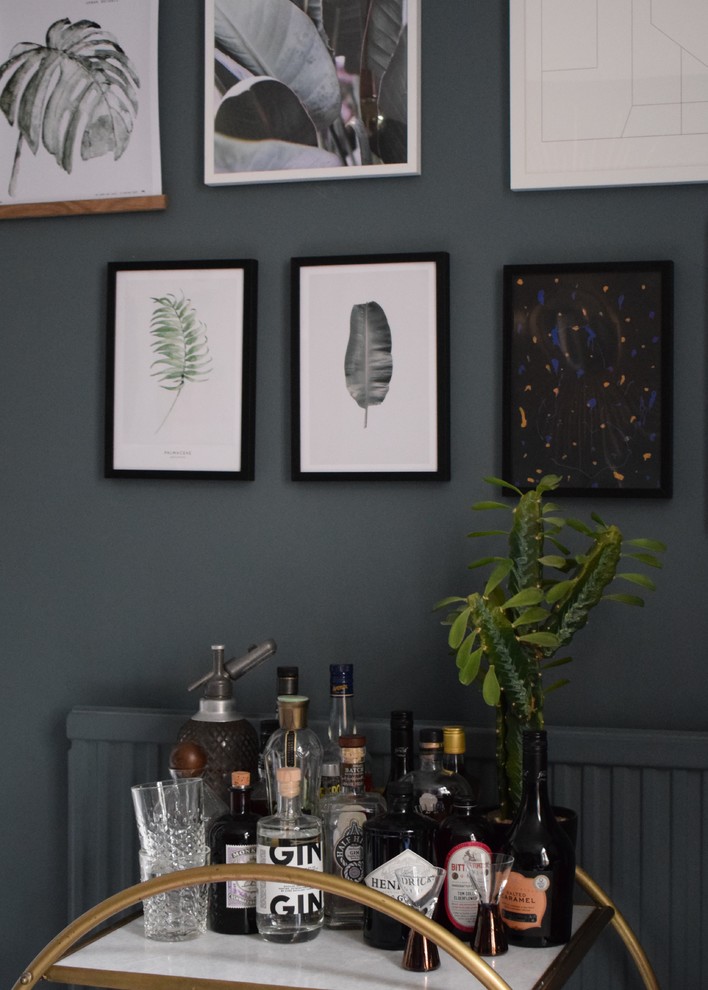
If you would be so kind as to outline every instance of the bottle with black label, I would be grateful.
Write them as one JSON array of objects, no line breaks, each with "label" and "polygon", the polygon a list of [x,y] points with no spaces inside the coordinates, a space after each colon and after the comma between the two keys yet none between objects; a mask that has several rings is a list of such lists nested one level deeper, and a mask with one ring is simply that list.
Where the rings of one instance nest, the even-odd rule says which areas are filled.
[{"label": "bottle with black label", "polygon": [[[388,812],[365,822],[363,826],[365,883],[370,887],[400,900],[400,890],[395,870],[405,865],[408,860],[416,862],[421,858],[431,864],[436,864],[434,840],[438,823],[416,812],[412,784],[408,779],[390,783],[388,790]],[[404,949],[409,929],[396,920],[378,911],[365,906],[363,938],[369,945],[385,949]]]},{"label": "bottle with black label", "polygon": [[[341,736],[339,742],[341,753],[341,790],[322,799],[321,812],[323,822],[325,857],[324,867],[327,872],[354,882],[364,882],[363,827],[366,821],[384,813],[386,809],[384,798],[378,793],[365,791],[365,764],[366,740],[364,736]],[[325,892],[325,926],[332,928],[362,928],[363,907],[350,899]]]},{"label": "bottle with black label", "polygon": [[[216,820],[211,827],[209,838],[212,864],[252,863],[256,861],[257,832],[258,816],[252,812],[250,804],[251,789],[249,772],[233,772],[230,794],[230,811]],[[257,931],[256,918],[256,881],[222,881],[209,886],[209,924],[213,931],[226,934],[249,934]]]},{"label": "bottle with black label", "polygon": [[[257,863],[294,867],[322,872],[322,829],[320,820],[301,811],[300,767],[280,767],[276,772],[278,795],[278,810],[275,815],[259,819],[257,831]],[[256,915],[258,931],[265,940],[277,942],[298,942],[314,939],[323,926],[323,894],[321,890],[308,886],[304,875],[302,885],[275,881],[258,881],[257,886]]]},{"label": "bottle with black label", "polygon": [[390,715],[390,767],[388,779],[386,783],[384,793],[388,802],[388,791],[391,784],[395,781],[399,780],[414,769],[413,730],[413,712],[408,710],[393,710]]},{"label": "bottle with black label", "polygon": [[473,869],[483,869],[491,860],[492,836],[489,824],[478,809],[473,797],[457,796],[453,802],[452,813],[440,823],[436,839],[436,848],[438,863],[446,872],[442,894],[438,902],[435,919],[466,942],[474,931],[478,910],[478,901],[468,875]]},{"label": "bottle with black label", "polygon": [[571,935],[575,865],[575,852],[571,841],[553,814],[547,790],[547,738],[544,730],[526,730],[523,735],[523,786],[520,807],[501,851],[514,857],[513,867],[500,901],[500,915],[507,927],[509,943],[527,947],[544,947],[566,943]]}]

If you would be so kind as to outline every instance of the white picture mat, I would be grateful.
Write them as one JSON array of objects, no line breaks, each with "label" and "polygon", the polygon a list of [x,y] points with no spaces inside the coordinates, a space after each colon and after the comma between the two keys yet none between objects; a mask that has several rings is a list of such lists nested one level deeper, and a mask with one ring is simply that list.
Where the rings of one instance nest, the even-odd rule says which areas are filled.
[{"label": "white picture mat", "polygon": [[[244,270],[228,269],[122,270],[116,274],[114,440],[113,467],[118,470],[237,471],[241,468]],[[187,383],[168,416],[175,393],[163,389],[152,375],[157,356],[151,346],[150,324],[155,307],[154,299],[170,294],[187,297],[206,329],[212,368],[207,381]]]},{"label": "white picture mat", "polygon": [[9,124],[4,114],[0,114],[0,204],[69,201],[85,199],[139,197],[161,194],[161,176],[158,101],[158,0],[37,0],[3,3],[0,12],[0,65],[7,60],[14,45],[21,42],[44,45],[48,28],[57,20],[67,18],[72,22],[84,19],[93,21],[112,34],[128,56],[139,77],[138,110],[128,145],[121,157],[115,161],[111,153],[84,162],[77,147],[74,154],[72,172],[68,174],[41,144],[35,156],[23,140],[16,193],[10,197],[8,190],[19,134],[17,127]]},{"label": "white picture mat", "polygon": [[309,181],[325,179],[343,179],[405,175],[418,175],[421,171],[421,85],[420,81],[421,45],[421,0],[407,0],[408,62],[407,119],[407,160],[401,163],[323,167],[295,168],[224,172],[216,171],[214,160],[214,115],[218,103],[213,82],[214,42],[214,12],[215,0],[205,0],[205,36],[204,155],[204,180],[206,185],[227,185],[258,182]]},{"label": "white picture mat", "polygon": [[[301,471],[306,472],[330,472],[437,471],[438,465],[437,381],[437,270],[435,262],[408,262],[402,263],[305,266],[300,269],[300,393]],[[391,328],[393,368],[389,391],[381,405],[368,408],[368,426],[364,428],[365,410],[358,405],[347,390],[344,369],[352,306],[374,300],[382,306]]]},{"label": "white picture mat", "polygon": [[511,189],[674,183],[708,181],[708,4],[703,0],[510,0]]}]

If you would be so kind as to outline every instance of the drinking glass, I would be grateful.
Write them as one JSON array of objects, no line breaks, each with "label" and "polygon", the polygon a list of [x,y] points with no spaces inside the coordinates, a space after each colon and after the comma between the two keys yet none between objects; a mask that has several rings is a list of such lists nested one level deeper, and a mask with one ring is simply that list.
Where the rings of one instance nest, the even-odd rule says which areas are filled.
[{"label": "drinking glass", "polygon": [[[419,865],[411,865],[395,870],[402,900],[410,906],[418,910],[428,918],[432,917],[442,886],[445,875],[445,870],[424,862]],[[402,965],[405,969],[420,972],[427,972],[439,968],[440,960],[437,945],[415,930],[410,928],[404,953]]]},{"label": "drinking glass", "polygon": [[[172,942],[193,939],[207,931],[208,894],[208,884],[201,884],[164,892],[143,900],[144,929],[145,937],[152,940]],[[209,865],[209,849],[205,846],[200,850],[187,854],[181,854],[178,868],[171,862],[147,852],[142,848],[139,852],[141,881],[146,881],[176,870]]]},{"label": "drinking glass", "polygon": [[499,900],[508,880],[514,857],[502,854],[494,854],[489,857],[470,864],[466,873],[479,899],[479,907],[475,928],[472,939],[472,947],[480,956],[498,956],[508,951],[508,943],[505,925],[499,915]]}]

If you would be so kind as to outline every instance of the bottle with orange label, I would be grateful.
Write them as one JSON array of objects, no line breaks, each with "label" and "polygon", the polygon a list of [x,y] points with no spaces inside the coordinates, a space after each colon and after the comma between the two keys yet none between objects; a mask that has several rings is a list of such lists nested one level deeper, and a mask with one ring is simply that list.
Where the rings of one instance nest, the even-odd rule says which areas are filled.
[{"label": "bottle with orange label", "polygon": [[527,947],[544,947],[566,943],[571,935],[575,857],[572,842],[554,816],[549,799],[547,785],[547,738],[544,730],[525,730],[523,737],[523,786],[520,807],[501,851],[513,855],[514,861],[510,877],[500,899],[500,914],[508,930],[508,939],[511,944]]}]

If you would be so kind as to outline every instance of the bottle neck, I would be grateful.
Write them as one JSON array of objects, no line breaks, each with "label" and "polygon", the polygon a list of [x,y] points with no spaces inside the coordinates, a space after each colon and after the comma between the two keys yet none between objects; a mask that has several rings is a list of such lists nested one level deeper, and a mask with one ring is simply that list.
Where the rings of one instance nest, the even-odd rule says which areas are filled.
[{"label": "bottle neck", "polygon": [[232,816],[239,817],[249,814],[251,810],[251,787],[240,788],[231,788],[230,793],[230,808]]},{"label": "bottle neck", "polygon": [[354,794],[364,792],[365,778],[364,752],[360,750],[360,757],[341,764],[340,789],[341,793]]},{"label": "bottle neck", "polygon": [[427,771],[436,771],[442,769],[442,750],[437,748],[431,748],[429,749],[421,749],[420,754],[420,769]]},{"label": "bottle neck", "polygon": [[301,797],[299,793],[293,796],[283,794],[278,791],[277,812],[278,817],[288,819],[294,819],[298,817],[302,814]]},{"label": "bottle neck", "polygon": [[330,693],[330,702],[328,732],[328,739],[332,744],[337,745],[340,736],[356,735],[356,729],[354,710],[354,697],[352,693]]},{"label": "bottle neck", "polygon": [[519,815],[530,816],[540,819],[550,808],[547,780],[547,758],[546,753],[537,751],[533,752],[525,751],[524,756],[522,786],[522,791],[519,809]]},{"label": "bottle neck", "polygon": [[412,729],[404,728],[399,728],[391,732],[391,769],[390,780],[397,780],[413,770],[413,746]]},{"label": "bottle neck", "polygon": [[464,754],[458,753],[451,753],[445,752],[443,755],[442,765],[444,770],[462,775],[464,772]]}]

